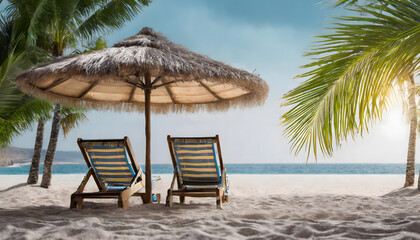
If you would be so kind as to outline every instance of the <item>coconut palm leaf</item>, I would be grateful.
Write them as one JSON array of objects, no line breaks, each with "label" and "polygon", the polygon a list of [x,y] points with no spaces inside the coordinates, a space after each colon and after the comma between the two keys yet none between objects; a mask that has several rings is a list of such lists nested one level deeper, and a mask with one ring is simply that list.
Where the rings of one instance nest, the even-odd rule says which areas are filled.
[{"label": "coconut palm leaf", "polygon": [[[17,0],[16,0],[10,0],[6,6],[5,11],[6,16],[13,19],[13,29],[14,27],[13,39],[10,45],[15,47],[21,51],[30,45],[34,46],[36,41],[41,43],[42,35],[35,35],[39,28],[42,28],[41,25],[44,15],[48,10],[46,9],[48,4],[46,1]],[[39,5],[43,7],[39,7]]]},{"label": "coconut palm leaf", "polygon": [[90,53],[94,51],[103,49],[107,47],[107,42],[101,37],[98,38],[92,41],[88,42],[88,44],[84,45],[83,45],[81,49],[76,49],[71,53],[73,54],[77,54]]},{"label": "coconut palm leaf", "polygon": [[[68,0],[64,1],[58,0],[9,0],[5,10],[8,15],[16,19],[15,28],[25,34],[26,44],[28,46],[35,45],[44,49],[48,49],[52,44],[56,44],[56,48],[60,51],[68,46],[75,47],[82,40],[90,40],[97,34],[109,33],[111,31],[120,28],[128,21],[141,12],[142,8],[150,3],[152,0],[86,0],[82,1],[76,0]],[[51,30],[47,35],[45,29]]]},{"label": "coconut palm leaf", "polygon": [[9,20],[9,22],[4,15],[0,15],[0,63],[2,63],[8,56],[9,51],[10,43],[12,39],[13,29],[13,22]]},{"label": "coconut palm leaf", "polygon": [[30,17],[30,21],[28,26],[27,29],[27,45],[30,46],[36,45],[36,37],[40,34],[37,34],[38,29],[43,29],[43,24],[45,27],[45,23],[43,23],[43,17],[47,14],[49,9],[47,8],[54,2],[50,0],[41,0],[33,12],[32,15],[28,14],[27,17]]},{"label": "coconut palm leaf", "polygon": [[359,4],[364,5],[372,5],[378,1],[375,0],[338,0],[332,5],[335,6],[347,6]]},{"label": "coconut palm leaf", "polygon": [[5,81],[0,87],[0,146],[4,147],[11,143],[12,139],[26,130],[32,127],[33,122],[42,116],[47,116],[51,110],[51,106],[47,101],[35,99],[27,95],[22,93],[9,81]]},{"label": "coconut palm leaf", "polygon": [[62,117],[60,122],[63,133],[65,137],[66,137],[71,130],[79,126],[82,122],[87,120],[87,118],[85,114],[85,110],[82,108],[64,106],[61,110]]},{"label": "coconut palm leaf", "polygon": [[333,33],[320,36],[316,46],[306,55],[315,58],[313,62],[302,67],[310,70],[296,77],[301,78],[308,78],[301,85],[287,93],[284,97],[284,105],[290,108],[282,117],[282,121],[285,126],[285,134],[290,140],[292,148],[296,154],[303,149],[309,154],[313,153],[316,158],[318,149],[324,155],[332,155],[335,144],[340,145],[342,141],[368,131],[370,126],[380,118],[389,105],[395,92],[395,87],[401,87],[418,68],[420,52],[420,1],[410,0],[386,0],[362,7],[357,6],[348,9],[356,13],[361,13],[365,15],[347,16],[339,17],[330,29]]},{"label": "coconut palm leaf", "polygon": [[51,111],[50,106],[46,101],[38,100],[24,94],[15,87],[14,80],[18,72],[32,65],[32,56],[27,49],[23,50],[18,50],[16,45],[12,47],[13,37],[13,18],[7,18],[1,15],[0,20],[0,46],[1,50],[0,59],[0,146],[4,147],[9,144],[13,138],[32,126],[32,123],[40,117],[48,115],[48,112]]},{"label": "coconut palm leaf", "polygon": [[98,33],[109,33],[114,30],[121,28],[126,22],[131,20],[142,11],[143,7],[148,5],[152,0],[106,0],[98,1],[92,0],[86,2],[93,2],[90,4],[79,4],[76,9],[81,16],[88,16],[84,19],[80,18],[79,25],[75,31],[77,35],[83,38],[89,38]]}]

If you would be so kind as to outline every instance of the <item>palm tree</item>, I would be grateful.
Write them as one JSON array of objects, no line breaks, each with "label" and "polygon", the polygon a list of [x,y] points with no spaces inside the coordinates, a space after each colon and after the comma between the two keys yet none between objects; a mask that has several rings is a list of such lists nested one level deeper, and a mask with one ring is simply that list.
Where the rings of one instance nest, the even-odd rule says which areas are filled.
[{"label": "palm tree", "polygon": [[5,147],[10,144],[13,138],[21,133],[31,127],[33,122],[38,118],[46,113],[50,110],[46,105],[46,101],[35,99],[19,91],[14,85],[14,79],[18,72],[31,66],[36,58],[35,55],[40,53],[32,49],[29,54],[28,49],[23,49],[17,48],[13,41],[13,34],[14,30],[13,23],[13,18],[2,16],[1,14],[0,19],[0,146]]},{"label": "palm tree", "polygon": [[[41,155],[45,123],[50,116],[45,116],[38,121],[38,125],[35,144],[34,149],[30,170],[27,182],[29,184],[36,184],[38,181],[38,177]],[[65,137],[72,129],[77,128],[79,124],[87,119],[84,111],[82,108],[70,107],[64,106],[61,111],[62,116],[59,125]],[[51,163],[47,163],[47,167],[44,166],[45,171],[52,171],[52,161]],[[57,131],[57,136],[59,130],[55,129],[53,131]],[[50,178],[44,181],[50,182]]]},{"label": "palm tree", "polygon": [[29,175],[27,181],[28,184],[36,184],[38,181],[39,169],[41,156],[43,140],[45,123],[46,123],[46,119],[42,118],[38,121],[38,126],[37,128],[35,144],[30,169]]},{"label": "palm tree", "polygon": [[58,140],[59,130],[61,119],[61,106],[57,103],[54,108],[54,113],[53,117],[51,130],[50,139],[45,158],[44,163],[43,171],[43,175],[40,187],[48,188],[50,186],[51,182],[52,170],[52,166],[55,154],[57,142]]},{"label": "palm tree", "polygon": [[[50,140],[44,162],[43,175],[40,187],[48,188],[51,184],[52,170],[52,166],[56,149],[60,126],[61,126],[64,135],[66,136],[70,130],[77,126],[80,122],[86,119],[86,116],[81,108],[69,107],[65,107],[61,108],[60,104],[56,104],[52,125]],[[106,48],[106,41],[100,37],[93,41],[83,47],[87,49],[85,51],[81,51],[77,49],[73,52],[81,53],[85,53]],[[38,167],[39,165],[39,158],[38,160]],[[61,116],[63,113],[64,117]]]},{"label": "palm tree", "polygon": [[[141,11],[143,7],[148,5],[151,0],[102,0],[104,1],[90,0],[81,1],[73,0],[64,1],[54,0],[37,0],[33,1],[13,0],[9,0],[6,9],[9,18],[14,20],[13,28],[15,33],[19,33],[14,35],[15,43],[18,48],[26,48],[31,47],[49,50],[51,55],[54,57],[62,56],[65,48],[71,47],[75,47],[77,42],[84,40],[89,40],[96,34],[108,33],[123,26],[125,22],[130,20]],[[47,175],[45,183],[48,183],[51,176],[51,167],[54,155],[56,143],[52,142],[58,138],[53,135],[58,135],[60,120],[60,107],[56,106],[54,113],[52,127],[55,131],[50,138],[50,143],[51,149],[47,150],[46,164],[49,169],[45,170]],[[17,41],[16,39],[23,39],[26,41]],[[45,186],[50,184],[42,184]]]},{"label": "palm tree", "polygon": [[[36,184],[38,181],[38,177],[41,155],[43,141],[44,129],[46,118],[50,118],[49,115],[39,119],[37,132],[32,160],[29,174],[27,182],[29,184]],[[65,137],[68,133],[68,132],[79,125],[79,123],[87,119],[82,109],[81,108],[69,107],[64,106],[62,111],[63,117],[61,118],[60,125]],[[82,51],[77,48],[73,53],[77,54],[89,52],[106,48],[106,41],[100,37],[93,41],[88,43],[88,44],[82,47],[87,50]],[[49,162],[46,167],[47,168],[46,172],[52,173],[52,162]],[[51,175],[45,178],[48,186],[50,183]],[[54,131],[58,131],[57,129]]]},{"label": "palm tree", "polygon": [[[416,94],[416,88],[413,74],[408,76],[407,85],[407,95],[408,100],[410,125],[409,138],[407,158],[406,177],[404,187],[406,187],[414,185],[415,171],[415,151],[417,132],[420,130],[417,125],[418,125],[417,109],[415,96]],[[355,5],[362,1],[359,0],[339,0],[334,6],[338,6],[347,5],[345,6]],[[383,5],[381,6],[386,6],[390,5],[394,7],[399,7],[394,5],[393,6],[391,2],[383,1],[379,3]],[[372,5],[375,1],[370,0],[369,3],[365,2],[361,4],[368,4]],[[420,190],[420,175],[419,173],[418,188]]]},{"label": "palm tree", "polygon": [[[27,45],[41,45],[45,47],[45,42],[49,43],[50,53],[54,59],[63,55],[65,49],[69,47],[74,47],[79,40],[90,40],[96,33],[106,33],[122,27],[126,21],[130,20],[141,11],[143,6],[147,6],[151,0],[109,0],[101,1],[91,0],[81,1],[71,0],[67,1],[49,0],[43,0],[35,1],[33,8],[28,7],[26,1],[18,0],[11,0],[7,8],[8,13],[17,19],[15,26],[22,28],[27,29],[26,42]],[[50,184],[52,164],[58,137],[59,127],[61,119],[61,107],[57,104],[54,111],[50,141],[45,159],[43,179],[41,183],[41,187],[48,187]]]},{"label": "palm tree", "polygon": [[[83,109],[74,107],[68,107],[66,106],[62,107],[56,103],[54,111],[54,117],[59,119],[58,120],[53,118],[53,124],[56,120],[58,123],[57,125],[53,125],[51,130],[50,141],[48,146],[44,164],[42,181],[41,182],[41,187],[49,188],[51,182],[52,170],[52,166],[54,158],[56,146],[60,128],[61,128],[65,137],[73,129],[77,127],[81,122],[87,119]],[[38,160],[38,167],[39,165],[39,158]],[[38,169],[39,172],[39,166]]]},{"label": "palm tree", "polygon": [[[397,88],[405,90],[405,98],[409,97],[411,123],[410,128],[410,136],[406,186],[414,183],[415,124],[417,120],[413,90],[414,76],[419,72],[420,54],[420,2],[416,0],[381,0],[362,6],[351,6],[346,9],[357,14],[336,18],[340,23],[335,23],[331,29],[334,33],[322,35],[314,48],[307,55],[316,59],[312,62],[302,67],[310,69],[298,78],[308,78],[301,85],[284,95],[285,105],[291,108],[282,116],[282,122],[285,126],[285,136],[290,139],[292,148],[296,154],[305,149],[308,155],[312,154],[316,157],[319,150],[324,155],[332,156],[334,145],[339,145],[350,136],[363,135],[375,121],[379,120],[391,102]],[[336,4],[355,1],[344,0]]]},{"label": "palm tree", "polygon": [[[35,99],[23,93],[15,87],[13,81],[16,75],[20,70],[28,68],[33,65],[33,60],[30,55],[28,49],[20,49],[17,44],[13,44],[13,34],[17,34],[13,29],[13,18],[0,16],[0,46],[1,50],[0,57],[0,72],[1,76],[0,87],[0,145],[4,147],[9,145],[14,136],[18,135],[32,126],[32,123],[38,118],[40,119],[38,123],[37,134],[30,172],[27,182],[30,184],[36,183],[38,179],[39,165],[42,147],[43,131],[45,123],[45,119],[49,117],[49,113],[52,109],[52,105],[45,101]],[[78,125],[78,122],[83,121],[86,117],[80,109],[74,108],[67,108],[65,116],[62,125],[64,133],[67,134],[70,129]],[[31,50],[32,54],[39,54],[38,52]]]},{"label": "palm tree", "polygon": [[[18,48],[12,44],[13,28],[13,19],[6,18],[2,15],[0,19],[0,67],[1,71],[0,92],[0,145],[5,146],[9,145],[13,137],[28,129],[32,124],[36,118],[44,118],[40,116],[47,114],[50,111],[49,104],[45,101],[35,99],[21,92],[14,86],[13,81],[18,71],[32,65],[32,61],[28,61],[28,53]],[[41,142],[41,146],[35,144],[35,148],[33,162],[37,157],[40,158],[42,143],[42,135],[38,135],[43,131],[45,121],[40,121],[37,132],[37,140]],[[38,159],[38,165],[31,164],[31,173],[28,179],[28,183],[36,183],[38,177],[39,163]]]},{"label": "palm tree", "polygon": [[[408,99],[409,111],[410,127],[407,159],[406,174],[406,178],[404,186],[405,187],[413,186],[415,178],[415,152],[417,132],[418,117],[416,101],[415,97],[416,90],[414,78],[414,74],[408,75],[407,85],[408,83]],[[420,180],[420,175],[419,178]],[[419,187],[420,190],[420,186]]]}]

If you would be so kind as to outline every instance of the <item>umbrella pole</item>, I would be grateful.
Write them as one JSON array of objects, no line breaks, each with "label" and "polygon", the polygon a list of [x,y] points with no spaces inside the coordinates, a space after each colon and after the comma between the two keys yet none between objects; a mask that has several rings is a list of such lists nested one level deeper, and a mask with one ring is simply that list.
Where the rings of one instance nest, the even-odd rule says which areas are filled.
[{"label": "umbrella pole", "polygon": [[145,93],[145,133],[146,137],[145,164],[146,187],[145,192],[146,190],[146,196],[144,200],[144,203],[152,203],[152,189],[151,166],[151,145],[150,141],[151,141],[150,133],[151,129],[150,124],[150,106],[151,84],[151,78],[149,73],[145,73],[145,86],[146,84]]}]

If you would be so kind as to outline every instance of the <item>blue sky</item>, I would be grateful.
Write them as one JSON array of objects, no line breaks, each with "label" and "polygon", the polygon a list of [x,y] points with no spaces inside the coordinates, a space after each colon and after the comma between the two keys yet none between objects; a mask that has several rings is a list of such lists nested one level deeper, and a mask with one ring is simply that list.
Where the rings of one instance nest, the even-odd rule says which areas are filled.
[{"label": "blue sky", "polygon": [[[118,41],[135,34],[146,26],[162,33],[169,39],[198,53],[207,55],[216,60],[224,61],[234,66],[251,72],[255,71],[270,85],[270,93],[265,105],[259,108],[241,109],[218,113],[209,113],[152,115],[152,163],[171,163],[166,142],[166,135],[181,136],[209,136],[219,133],[225,162],[230,163],[305,163],[306,159],[305,153],[295,156],[290,153],[288,141],[282,137],[282,126],[280,126],[280,117],[285,110],[280,107],[282,95],[302,81],[292,78],[303,71],[298,67],[310,60],[301,55],[310,48],[313,37],[326,31],[321,29],[339,12],[319,3],[319,0],[261,0],[257,1],[243,0],[216,1],[212,0],[154,0],[149,7],[145,8],[143,13],[130,22],[122,29],[106,36],[109,46]],[[399,105],[390,110],[381,123],[377,124],[365,138],[357,138],[355,142],[351,140],[335,153],[333,158],[318,158],[319,163],[405,162],[408,139],[408,127]],[[106,111],[88,111],[89,121],[85,122],[77,129],[72,131],[67,138],[59,137],[58,150],[77,150],[76,139],[80,137],[85,138],[117,138],[129,135],[138,160],[143,163],[144,149],[144,114]],[[13,142],[14,146],[31,148],[34,144],[35,134],[34,130],[25,133]],[[46,126],[44,148],[47,147],[50,128],[50,124]]]}]

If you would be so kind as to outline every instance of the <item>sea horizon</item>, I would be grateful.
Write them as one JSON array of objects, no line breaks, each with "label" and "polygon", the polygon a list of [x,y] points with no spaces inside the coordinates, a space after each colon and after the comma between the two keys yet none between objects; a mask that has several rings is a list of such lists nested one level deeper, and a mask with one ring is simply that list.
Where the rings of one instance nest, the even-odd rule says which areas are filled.
[{"label": "sea horizon", "polygon": [[[406,164],[396,163],[310,163],[306,164],[302,163],[233,163],[231,164],[224,164],[228,174],[328,174],[405,174],[405,170]],[[85,174],[88,169],[85,163],[78,163],[58,162],[53,165],[53,174]],[[25,163],[21,164],[16,164],[5,167],[0,167],[0,175],[24,175],[29,173],[30,163]],[[152,174],[173,174],[173,168],[172,164],[166,164],[159,163],[155,164],[152,164]],[[416,174],[420,168],[420,164],[416,164]],[[43,164],[41,164],[39,173],[42,174]],[[144,165],[141,165],[142,169],[145,169]]]}]

